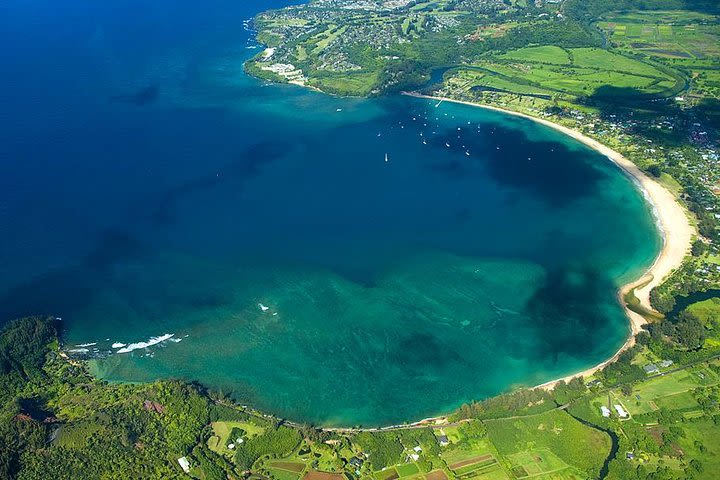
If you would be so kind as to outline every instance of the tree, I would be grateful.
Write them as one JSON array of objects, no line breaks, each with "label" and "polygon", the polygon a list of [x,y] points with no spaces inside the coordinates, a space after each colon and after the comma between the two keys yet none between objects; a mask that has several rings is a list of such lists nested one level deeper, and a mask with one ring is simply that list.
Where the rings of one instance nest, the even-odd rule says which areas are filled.
[{"label": "tree", "polygon": [[660,166],[657,164],[651,164],[647,169],[648,173],[657,178],[661,176],[662,172]]}]

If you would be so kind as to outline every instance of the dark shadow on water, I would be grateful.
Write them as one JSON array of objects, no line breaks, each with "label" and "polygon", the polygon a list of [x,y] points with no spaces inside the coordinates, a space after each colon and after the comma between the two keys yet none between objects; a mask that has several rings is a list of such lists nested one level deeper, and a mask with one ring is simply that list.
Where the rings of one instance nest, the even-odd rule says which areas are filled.
[{"label": "dark shadow on water", "polygon": [[151,216],[156,225],[168,225],[176,221],[177,204],[185,198],[194,195],[217,188],[225,184],[231,184],[235,191],[240,191],[243,184],[260,174],[264,166],[277,160],[290,153],[293,145],[288,142],[263,142],[252,145],[232,160],[217,170],[216,174],[191,179],[164,192],[158,202]]},{"label": "dark shadow on water", "polygon": [[110,97],[110,101],[114,103],[123,103],[138,106],[145,106],[153,103],[159,98],[160,90],[158,86],[149,86],[140,89],[133,93],[129,94],[114,95]]},{"label": "dark shadow on water", "polygon": [[548,352],[560,352],[580,356],[587,355],[589,346],[594,344],[593,338],[600,338],[609,327],[606,313],[597,308],[613,301],[613,293],[616,289],[614,282],[602,273],[586,269],[573,270],[569,268],[553,270],[548,275],[545,284],[537,290],[526,306],[526,311],[533,319],[533,326],[538,345],[536,352],[539,358],[547,359]]},{"label": "dark shadow on water", "polygon": [[447,365],[453,363],[463,365],[468,364],[457,351],[450,345],[444,345],[436,336],[426,333],[411,333],[391,343],[391,350],[388,355],[390,363],[401,367],[410,375],[423,375],[430,371],[440,371],[445,369]]},{"label": "dark shadow on water", "polygon": [[135,259],[146,252],[136,239],[126,232],[119,230],[107,230],[100,233],[90,253],[75,266],[48,271],[23,284],[19,284],[7,291],[0,299],[0,323],[28,315],[62,315],[66,312],[75,312],[90,304],[108,276],[107,270],[118,263]]},{"label": "dark shadow on water", "polygon": [[600,181],[605,178],[604,174],[582,158],[582,154],[571,150],[561,143],[549,141],[531,141],[521,130],[495,125],[491,128],[482,128],[478,131],[470,130],[471,134],[458,139],[455,130],[447,129],[429,142],[435,150],[449,151],[457,154],[457,158],[439,160],[435,159],[427,163],[427,168],[433,172],[458,180],[481,174],[488,175],[499,184],[529,192],[539,199],[554,207],[561,207],[580,198],[593,195]]},{"label": "dark shadow on water", "polygon": [[95,246],[85,260],[85,266],[91,269],[98,270],[103,270],[121,260],[136,257],[141,254],[143,249],[138,241],[132,236],[126,232],[120,230],[108,229],[100,234]]}]

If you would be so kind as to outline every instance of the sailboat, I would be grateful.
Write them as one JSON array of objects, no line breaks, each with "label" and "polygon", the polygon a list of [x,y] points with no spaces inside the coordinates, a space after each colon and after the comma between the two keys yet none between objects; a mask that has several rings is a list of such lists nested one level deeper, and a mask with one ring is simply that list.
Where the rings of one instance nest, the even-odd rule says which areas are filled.
[{"label": "sailboat", "polygon": [[385,153],[385,162],[389,162],[388,155],[389,154]]}]

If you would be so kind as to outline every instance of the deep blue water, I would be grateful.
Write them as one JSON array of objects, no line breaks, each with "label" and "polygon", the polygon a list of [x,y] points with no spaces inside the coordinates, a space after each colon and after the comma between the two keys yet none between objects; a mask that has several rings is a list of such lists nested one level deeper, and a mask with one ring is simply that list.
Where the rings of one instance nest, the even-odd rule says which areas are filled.
[{"label": "deep blue water", "polygon": [[[615,352],[627,333],[627,323],[614,295],[618,284],[649,266],[660,245],[648,208],[629,180],[606,159],[553,131],[524,120],[468,107],[401,97],[368,100],[335,98],[293,87],[266,85],[242,74],[242,61],[259,51],[242,21],[282,2],[189,1],[58,2],[9,0],[0,5],[0,120],[0,322],[31,313],[62,316],[67,348],[88,348],[90,354],[114,353],[92,363],[97,374],[112,380],[144,380],[172,376],[195,379],[231,393],[240,400],[296,419],[333,424],[376,424],[416,419],[522,384],[538,383],[598,362]],[[173,333],[172,340],[121,354],[113,343],[130,344]]]}]

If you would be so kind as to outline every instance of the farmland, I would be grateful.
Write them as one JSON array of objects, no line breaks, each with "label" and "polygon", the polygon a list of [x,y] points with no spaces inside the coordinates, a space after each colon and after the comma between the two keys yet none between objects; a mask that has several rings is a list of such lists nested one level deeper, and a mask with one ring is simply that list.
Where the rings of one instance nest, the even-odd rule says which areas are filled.
[{"label": "farmland", "polygon": [[634,95],[645,95],[659,97],[673,96],[684,87],[684,81],[678,76],[662,70],[656,66],[630,57],[596,48],[563,49],[555,46],[542,46],[513,50],[498,56],[488,56],[470,66],[460,67],[446,78],[448,89],[480,90],[485,89],[523,95],[536,95],[548,98],[564,98],[571,101],[583,96],[603,95],[603,87],[613,86],[612,95],[617,95],[617,89],[626,89]]}]

